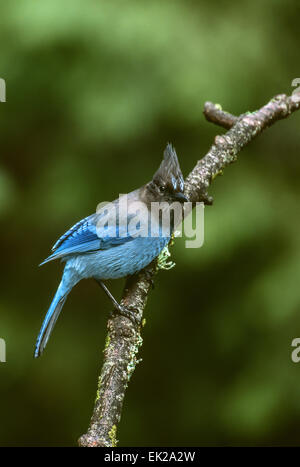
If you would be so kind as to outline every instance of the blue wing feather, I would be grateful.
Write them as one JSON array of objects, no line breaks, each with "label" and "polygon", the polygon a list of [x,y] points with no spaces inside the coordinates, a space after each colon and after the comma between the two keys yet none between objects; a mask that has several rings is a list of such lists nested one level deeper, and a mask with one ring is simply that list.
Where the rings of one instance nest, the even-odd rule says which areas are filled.
[{"label": "blue wing feather", "polygon": [[52,251],[55,251],[64,244],[65,241],[80,237],[79,233],[89,232],[89,231],[92,226],[92,218],[95,216],[93,215],[83,219],[78,222],[59,238],[52,248]]},{"label": "blue wing feather", "polygon": [[79,254],[86,253],[98,250],[102,250],[117,246],[126,242],[133,240],[134,237],[130,236],[127,231],[127,226],[124,228],[118,226],[113,229],[110,226],[98,228],[96,227],[96,223],[99,218],[94,214],[81,220],[72,227],[63,235],[57,241],[52,248],[53,253],[40,264],[41,265],[53,260],[59,258],[72,254]]}]

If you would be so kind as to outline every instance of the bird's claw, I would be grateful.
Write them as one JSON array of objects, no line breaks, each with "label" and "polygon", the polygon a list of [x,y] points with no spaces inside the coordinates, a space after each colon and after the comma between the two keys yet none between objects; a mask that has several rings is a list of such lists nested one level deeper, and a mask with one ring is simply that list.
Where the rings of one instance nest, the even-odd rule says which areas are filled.
[{"label": "bird's claw", "polygon": [[118,305],[120,306],[113,308],[115,309],[111,311],[109,315],[112,319],[114,316],[114,315],[118,314],[122,316],[126,317],[131,320],[131,321],[135,326],[139,326],[141,324],[141,320],[134,311],[131,310],[121,305]]}]

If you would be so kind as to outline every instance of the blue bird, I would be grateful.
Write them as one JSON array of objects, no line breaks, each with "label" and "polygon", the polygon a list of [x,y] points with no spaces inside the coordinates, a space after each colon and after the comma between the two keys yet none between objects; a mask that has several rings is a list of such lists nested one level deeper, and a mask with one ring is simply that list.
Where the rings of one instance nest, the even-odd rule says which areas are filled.
[{"label": "blue bird", "polygon": [[[41,264],[60,258],[65,264],[61,281],[44,320],[37,339],[34,354],[36,358],[42,354],[68,295],[72,289],[81,279],[94,278],[99,284],[112,301],[115,311],[124,315],[135,321],[135,314],[118,303],[102,281],[109,279],[115,279],[135,274],[148,265],[152,260],[156,258],[169,241],[174,226],[164,226],[161,214],[151,215],[151,203],[156,202],[169,206],[176,201],[182,203],[188,200],[184,194],[184,181],[175,150],[169,143],[164,152],[164,157],[159,168],[150,182],[127,195],[123,195],[111,203],[105,204],[100,210],[78,222],[62,236],[58,240],[52,248],[52,254],[45,260]],[[126,215],[121,211],[126,196]],[[144,227],[144,236],[138,233]]]}]

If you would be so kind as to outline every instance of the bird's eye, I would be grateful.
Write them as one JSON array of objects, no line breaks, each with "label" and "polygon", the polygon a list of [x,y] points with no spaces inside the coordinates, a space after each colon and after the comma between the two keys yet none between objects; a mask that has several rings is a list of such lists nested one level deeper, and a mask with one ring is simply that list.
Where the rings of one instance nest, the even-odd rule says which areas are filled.
[{"label": "bird's eye", "polygon": [[160,192],[163,193],[166,191],[166,187],[162,185],[162,186],[159,187]]}]

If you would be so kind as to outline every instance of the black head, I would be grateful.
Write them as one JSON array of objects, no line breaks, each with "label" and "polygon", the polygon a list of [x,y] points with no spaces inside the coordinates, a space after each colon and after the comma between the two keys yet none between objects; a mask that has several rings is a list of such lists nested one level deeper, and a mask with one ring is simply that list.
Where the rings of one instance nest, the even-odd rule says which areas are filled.
[{"label": "black head", "polygon": [[184,194],[184,181],[175,150],[169,142],[164,152],[164,157],[157,172],[155,173],[151,182],[146,186],[151,196],[152,200],[163,202],[163,201],[168,202],[180,201],[181,202],[188,201]]}]

